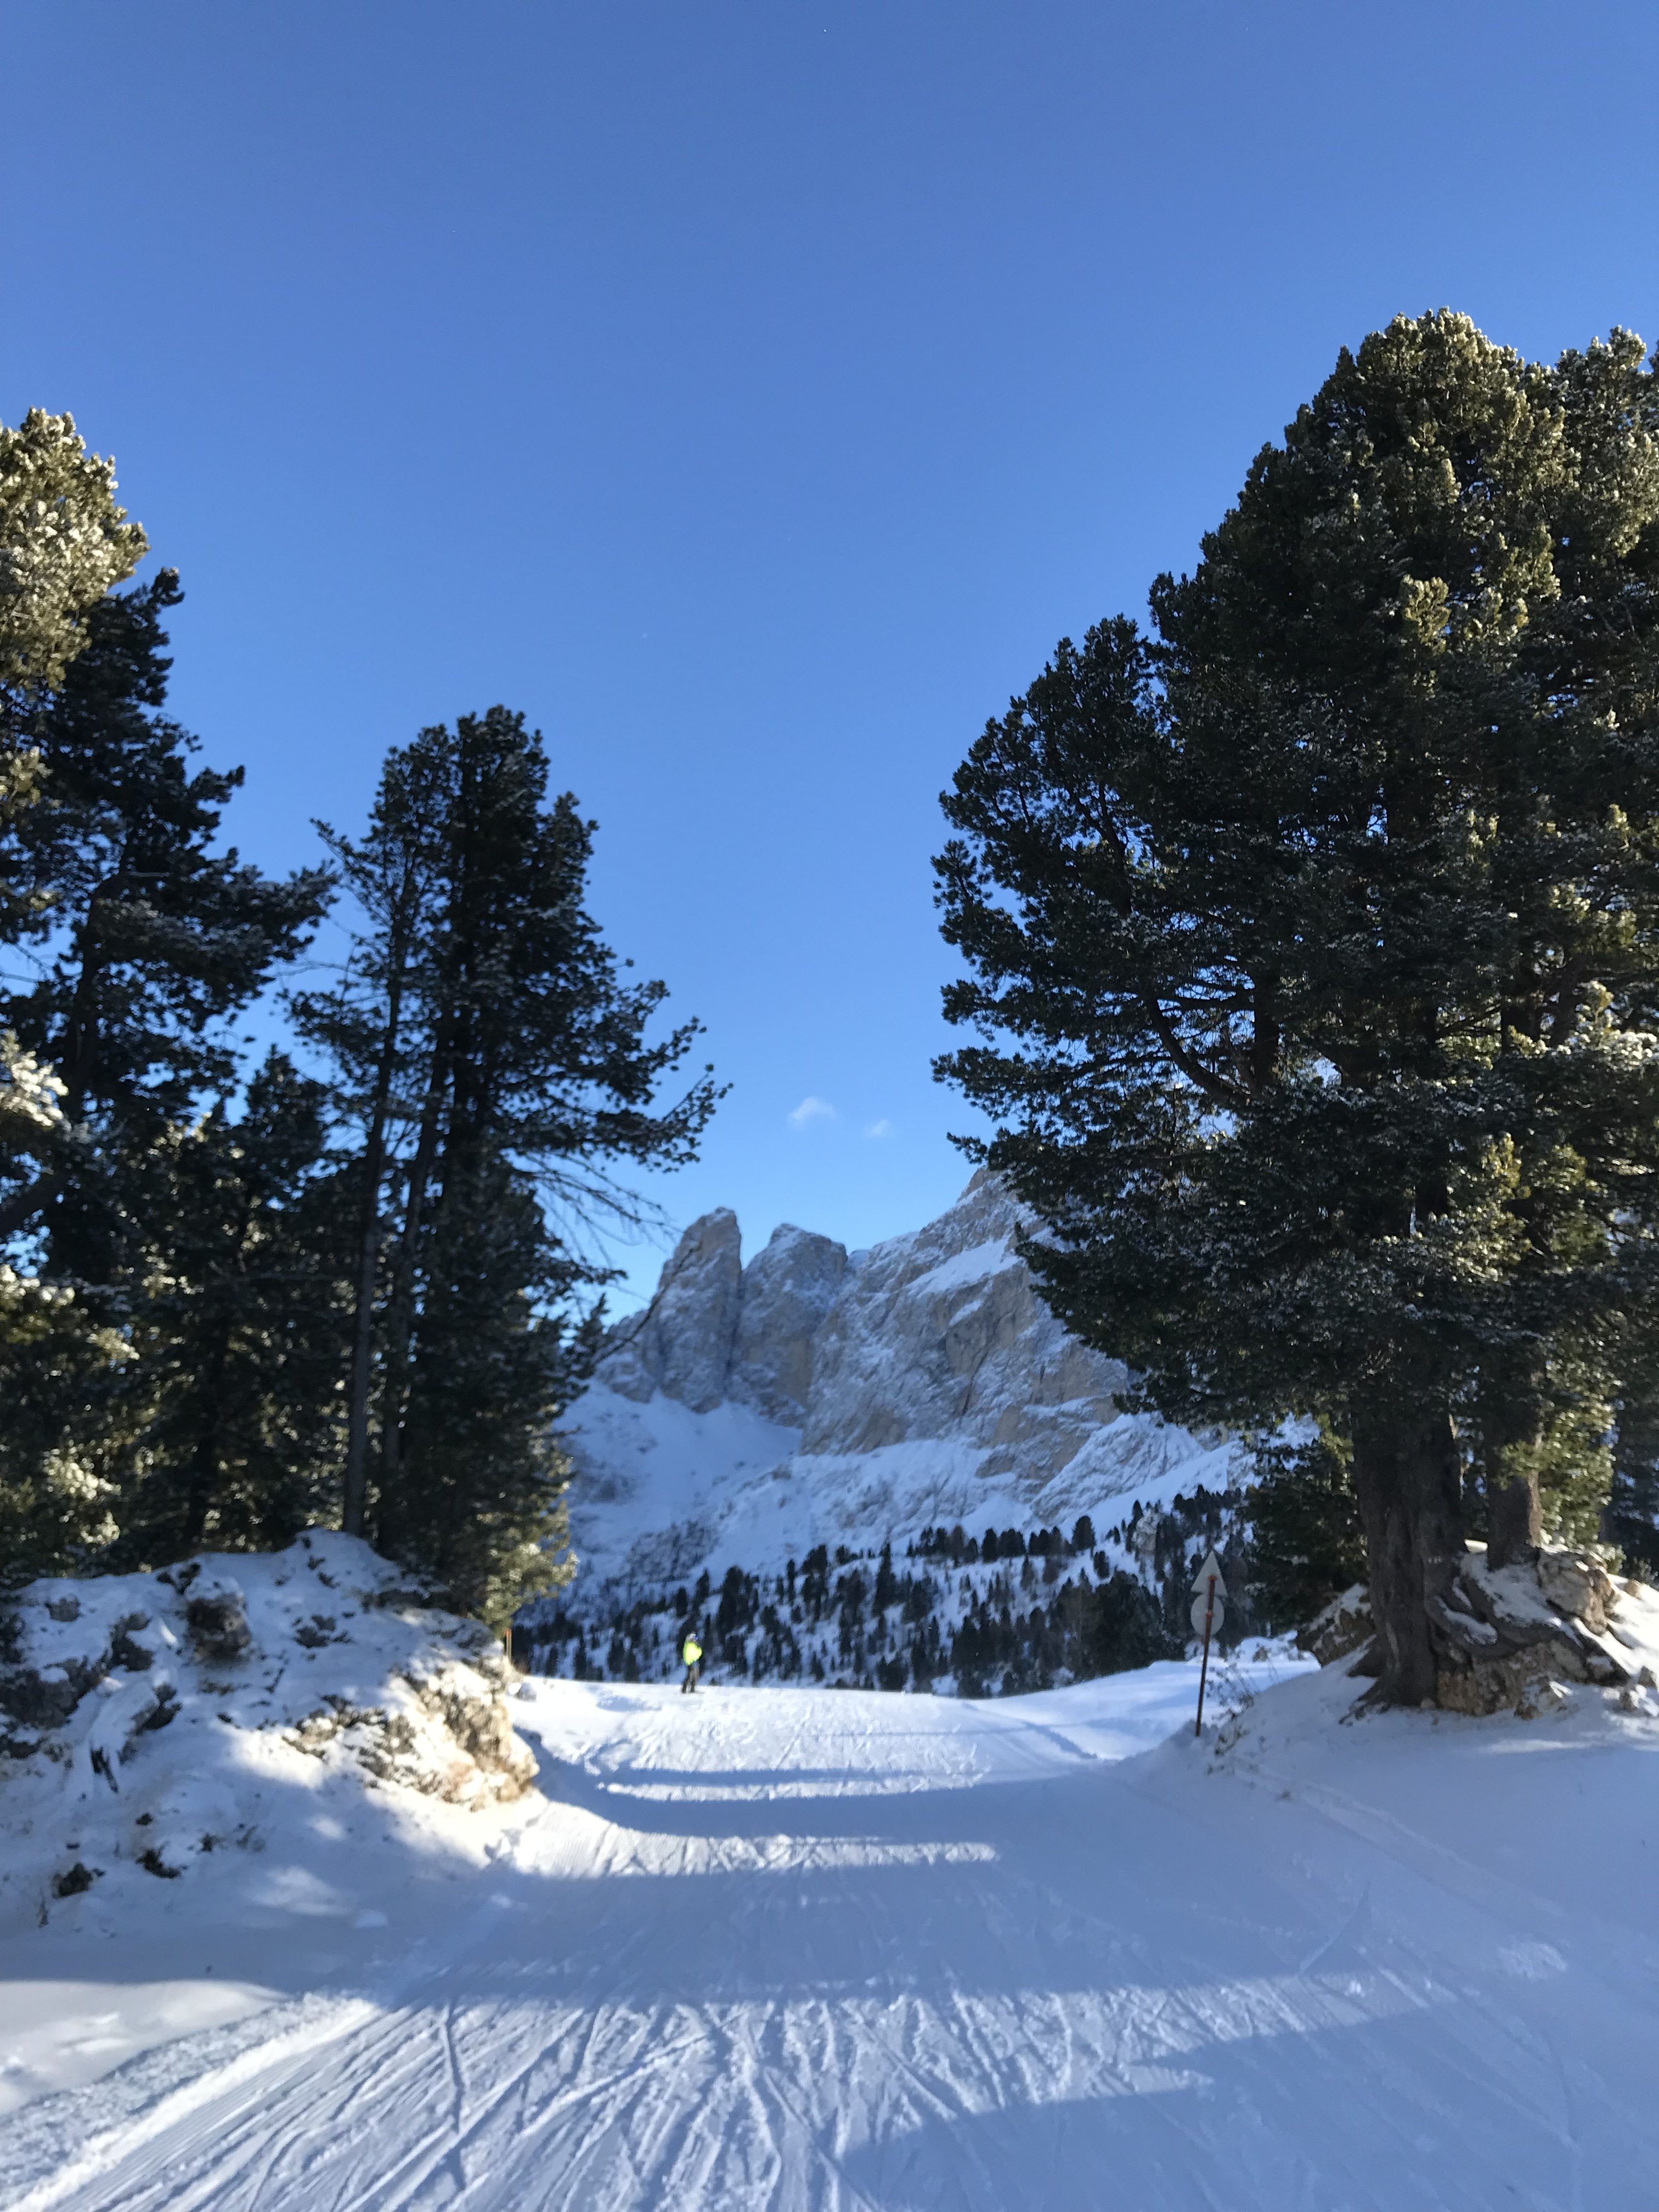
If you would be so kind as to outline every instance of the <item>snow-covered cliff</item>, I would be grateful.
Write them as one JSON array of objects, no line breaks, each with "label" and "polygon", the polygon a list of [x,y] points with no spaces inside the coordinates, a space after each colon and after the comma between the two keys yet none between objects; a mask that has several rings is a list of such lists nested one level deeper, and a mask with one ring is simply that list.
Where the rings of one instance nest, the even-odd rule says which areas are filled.
[{"label": "snow-covered cliff", "polygon": [[618,1325],[592,1383],[568,1419],[580,1611],[600,1596],[637,1595],[730,1566],[774,1575],[818,1544],[866,1553],[940,1525],[1071,1528],[1085,1513],[1103,1527],[1199,1482],[1219,1489],[1229,1480],[1231,1448],[1115,1408],[1126,1370],[1073,1338],[1045,1308],[1014,1245],[1020,1216],[1007,1191],[981,1172],[947,1213],[920,1230],[852,1255],[830,1238],[782,1226],[744,1267],[737,1218],[727,1209],[702,1217],[681,1238],[647,1315]]}]

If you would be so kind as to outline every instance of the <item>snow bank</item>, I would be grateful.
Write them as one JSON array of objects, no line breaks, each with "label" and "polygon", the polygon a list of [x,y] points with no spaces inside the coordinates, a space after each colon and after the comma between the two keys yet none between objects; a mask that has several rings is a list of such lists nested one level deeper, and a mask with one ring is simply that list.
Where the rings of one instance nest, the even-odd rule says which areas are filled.
[{"label": "snow bank", "polygon": [[230,1866],[261,1866],[250,1887],[304,1892],[313,1877],[302,1866],[280,1877],[274,1863],[316,1817],[337,1819],[342,1794],[354,1814],[366,1790],[384,1793],[383,1826],[422,1801],[457,1814],[512,1802],[534,1779],[535,1757],[513,1734],[503,1692],[510,1671],[499,1647],[483,1627],[428,1608],[365,1544],[336,1534],[311,1534],[279,1554],[204,1556],[160,1573],[34,1583],[7,1606],[9,1651],[0,1671],[0,1936],[36,1923],[117,1931],[173,1887],[185,1897]]}]

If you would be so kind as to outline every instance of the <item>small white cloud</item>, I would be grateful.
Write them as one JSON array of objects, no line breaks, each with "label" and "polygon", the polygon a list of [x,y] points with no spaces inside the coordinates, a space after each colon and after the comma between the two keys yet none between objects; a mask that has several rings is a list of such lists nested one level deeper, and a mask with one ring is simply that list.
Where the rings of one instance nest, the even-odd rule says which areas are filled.
[{"label": "small white cloud", "polygon": [[803,1128],[811,1122],[821,1120],[833,1121],[838,1118],[836,1109],[829,1103],[815,1096],[808,1095],[787,1117],[790,1124],[796,1128]]},{"label": "small white cloud", "polygon": [[891,1133],[892,1125],[890,1120],[884,1117],[869,1125],[864,1132],[866,1138],[876,1139],[885,1138]]}]

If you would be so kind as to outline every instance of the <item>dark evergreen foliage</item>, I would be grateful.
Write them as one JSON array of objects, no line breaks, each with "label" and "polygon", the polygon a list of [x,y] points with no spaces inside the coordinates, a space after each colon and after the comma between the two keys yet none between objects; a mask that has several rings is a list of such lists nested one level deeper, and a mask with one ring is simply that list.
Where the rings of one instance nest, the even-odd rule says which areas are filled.
[{"label": "dark evergreen foliage", "polygon": [[648,1039],[665,987],[629,981],[583,905],[593,829],[568,793],[549,800],[547,755],[522,718],[501,708],[421,734],[391,756],[364,840],[325,832],[359,911],[352,959],[336,988],[295,997],[295,1018],[337,1069],[337,1097],[362,1141],[343,1518],[438,1579],[453,1600],[495,1618],[560,1571],[562,1468],[548,1439],[551,1423],[584,1378],[598,1336],[580,1300],[609,1279],[584,1234],[599,1217],[630,1218],[631,1200],[612,1179],[617,1164],[673,1165],[690,1158],[719,1094],[707,1071],[666,1106],[655,1095],[691,1048],[696,1024]]},{"label": "dark evergreen foliage", "polygon": [[1644,1361],[1641,1370],[1628,1382],[1619,1407],[1613,1482],[1601,1529],[1605,1540],[1619,1548],[1627,1566],[1651,1581],[1659,1580],[1659,1387],[1655,1386],[1652,1367]]},{"label": "dark evergreen foliage", "polygon": [[1148,1664],[1156,1659],[1181,1656],[1186,1637],[1172,1635],[1165,1626],[1158,1606],[1140,1582],[1120,1569],[1096,1590],[1084,1632],[1091,1671],[1110,1673]]},{"label": "dark evergreen foliage", "polygon": [[1292,1629],[1311,1620],[1329,1601],[1365,1577],[1365,1554],[1358,1509],[1342,1453],[1334,1439],[1324,1435],[1306,1444],[1264,1444],[1256,1450],[1257,1479],[1249,1490],[1251,1588],[1263,1625],[1273,1630]]},{"label": "dark evergreen foliage", "polygon": [[250,1084],[241,1113],[233,1121],[222,1102],[198,1124],[172,1127],[123,1173],[124,1219],[163,1224],[160,1252],[146,1237],[121,1255],[131,1358],[124,1408],[131,1468],[124,1486],[118,1563],[149,1565],[174,1559],[205,1544],[228,1549],[273,1549],[331,1518],[337,1496],[343,1417],[341,1346],[347,1314],[347,1247],[339,1232],[338,1174],[326,1155],[324,1090],[273,1051]]},{"label": "dark evergreen foliage", "polygon": [[185,1116],[201,1097],[223,1091],[235,1079],[235,1055],[223,1026],[302,945],[326,902],[327,877],[319,868],[274,882],[216,846],[224,807],[243,777],[190,765],[197,742],[163,711],[169,662],[162,616],[182,598],[174,573],[164,570],[149,586],[105,598],[86,617],[87,644],[35,716],[32,733],[46,775],[44,795],[17,831],[13,860],[33,917],[13,940],[29,968],[0,994],[0,1022],[62,1079],[64,1121],[85,1137],[63,1144],[43,1174],[21,1158],[0,1159],[10,1183],[0,1202],[0,1236],[44,1224],[50,1272],[97,1282],[106,1272],[118,1204],[110,1176]]},{"label": "dark evergreen foliage", "polygon": [[[672,1678],[687,1626],[696,1629],[712,1663],[730,1680],[826,1680],[852,1687],[927,1691],[942,1683],[971,1697],[1012,1694],[1180,1656],[1188,1643],[1187,1592],[1198,1547],[1220,1546],[1230,1577],[1243,1583],[1247,1569],[1226,1500],[1201,1491],[1162,1518],[1161,1571],[1151,1584],[1099,1560],[1074,1568],[1057,1530],[1005,1533],[997,1547],[1019,1541],[986,1572],[944,1578],[894,1564],[890,1543],[874,1559],[820,1547],[769,1582],[734,1565],[726,1570],[711,1613],[707,1572],[690,1600],[684,1589],[616,1607],[584,1622],[579,1611],[532,1607],[523,1645],[530,1664],[552,1672],[635,1680]],[[955,1529],[927,1530],[908,1558],[949,1558]],[[1251,1615],[1247,1604],[1232,1612],[1218,1647],[1231,1650]],[[962,1557],[953,1566],[984,1568]]]},{"label": "dark evergreen foliage", "polygon": [[326,1502],[337,1299],[329,1273],[327,1208],[306,1209],[301,1187],[321,1165],[320,1096],[275,1061],[252,1087],[245,1127],[235,1125],[225,1099],[238,1072],[228,1023],[302,945],[327,896],[320,869],[274,884],[216,846],[224,806],[241,778],[190,765],[196,742],[166,714],[165,613],[181,596],[167,571],[145,587],[104,599],[85,616],[82,647],[56,689],[34,701],[30,727],[45,781],[9,844],[13,960],[0,1021],[57,1082],[62,1115],[50,1145],[6,1146],[0,1158],[0,1224],[42,1277],[21,1288],[4,1351],[22,1354],[44,1429],[11,1425],[21,1520],[15,1555],[65,1565],[170,1559],[193,1542],[282,1540]]},{"label": "dark evergreen foliage", "polygon": [[302,947],[331,891],[325,868],[271,883],[218,844],[224,808],[241,778],[194,764],[195,741],[167,715],[165,616],[180,595],[171,572],[74,611],[76,636],[7,693],[10,753],[0,775],[0,918],[15,958],[0,997],[0,1232],[27,1267],[0,1285],[0,1369],[11,1412],[0,1447],[0,1535],[10,1574],[85,1564],[151,1565],[198,1547],[279,1545],[308,1522],[366,1528],[451,1600],[504,1626],[519,1596],[558,1578],[565,1474],[552,1425],[585,1374],[598,1334],[592,1295],[608,1275],[586,1236],[597,1218],[638,1218],[616,1169],[689,1159],[718,1094],[706,1073],[664,1106],[656,1091],[689,1051],[696,1024],[649,1038],[665,989],[629,979],[582,904],[593,830],[568,795],[550,799],[541,740],[500,708],[393,752],[366,838],[325,836],[361,917],[349,969],[336,988],[295,997],[299,1028],[336,1072],[325,1087],[273,1053],[244,1092],[228,1024]]}]

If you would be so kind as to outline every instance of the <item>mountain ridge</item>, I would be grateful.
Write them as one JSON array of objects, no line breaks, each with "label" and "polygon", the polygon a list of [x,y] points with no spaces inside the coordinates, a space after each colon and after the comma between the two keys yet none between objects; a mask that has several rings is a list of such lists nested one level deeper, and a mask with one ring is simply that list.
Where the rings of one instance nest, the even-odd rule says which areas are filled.
[{"label": "mountain ridge", "polygon": [[1117,1409],[1128,1370],[1079,1341],[1046,1308],[1016,1243],[1028,1219],[1005,1186],[981,1170],[950,1209],[921,1228],[852,1255],[832,1239],[787,1224],[743,1267],[738,1218],[726,1207],[701,1217],[683,1235],[649,1308],[611,1328],[592,1381],[561,1425],[573,1465],[571,1520],[580,1571],[574,1605],[646,1595],[665,1580],[728,1567],[775,1573],[818,1543],[860,1553],[957,1522],[1030,1528],[1160,1505],[1181,1483],[1225,1489],[1235,1481],[1234,1444]]}]

